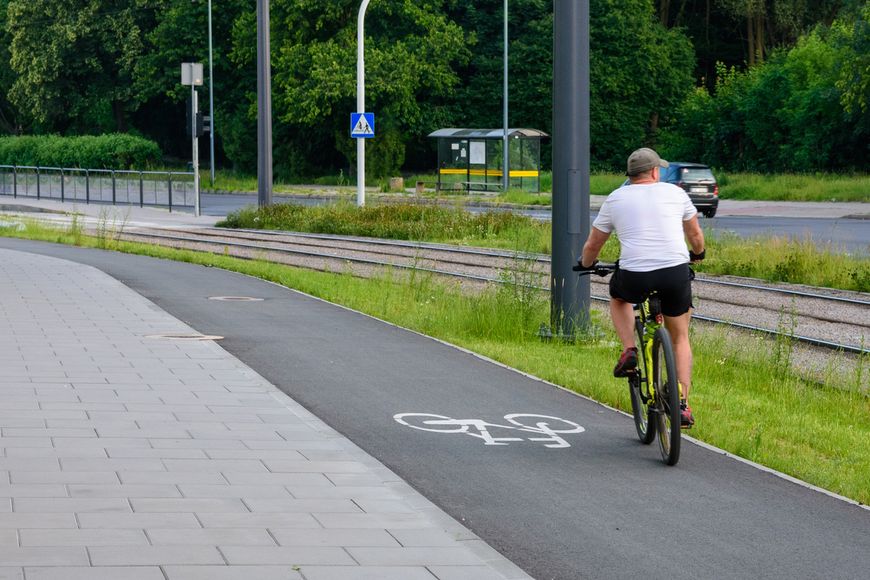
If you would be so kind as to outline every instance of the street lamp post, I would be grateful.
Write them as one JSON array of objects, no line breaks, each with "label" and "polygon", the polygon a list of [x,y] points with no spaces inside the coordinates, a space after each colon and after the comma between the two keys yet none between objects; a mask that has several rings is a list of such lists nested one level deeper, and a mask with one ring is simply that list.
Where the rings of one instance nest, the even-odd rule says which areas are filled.
[{"label": "street lamp post", "polygon": [[[364,51],[364,23],[365,13],[370,0],[363,0],[360,7],[358,15],[358,48],[357,71],[357,112],[361,114],[365,112],[365,74]],[[357,206],[362,208],[365,204],[365,139],[357,138]]]},{"label": "street lamp post", "polygon": [[504,0],[504,24],[503,37],[504,41],[503,60],[504,60],[503,67],[504,71],[503,76],[503,125],[504,129],[503,160],[503,189],[506,194],[510,186],[509,151],[508,102],[508,0]]},{"label": "street lamp post", "polygon": [[214,105],[213,80],[214,76],[213,71],[213,52],[212,29],[212,1],[208,0],[208,31],[209,53],[209,126],[210,148],[210,175],[211,185],[214,186],[215,178],[215,143],[214,120],[215,116]]}]

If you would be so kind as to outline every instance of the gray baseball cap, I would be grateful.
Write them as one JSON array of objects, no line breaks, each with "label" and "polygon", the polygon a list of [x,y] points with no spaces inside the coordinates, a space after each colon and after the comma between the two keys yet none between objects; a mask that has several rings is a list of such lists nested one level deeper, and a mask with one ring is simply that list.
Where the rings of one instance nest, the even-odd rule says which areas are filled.
[{"label": "gray baseball cap", "polygon": [[665,167],[669,166],[668,162],[660,158],[655,150],[648,148],[641,148],[636,150],[629,156],[627,164],[627,176],[633,176],[651,169],[656,166]]}]

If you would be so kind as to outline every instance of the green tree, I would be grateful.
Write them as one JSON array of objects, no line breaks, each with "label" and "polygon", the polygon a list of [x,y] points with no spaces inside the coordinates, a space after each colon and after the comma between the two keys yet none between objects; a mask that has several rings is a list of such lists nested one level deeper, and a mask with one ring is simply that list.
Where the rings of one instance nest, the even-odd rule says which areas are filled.
[{"label": "green tree", "polygon": [[[311,144],[331,145],[330,149],[341,154],[349,165],[353,160],[353,142],[349,136],[349,113],[355,110],[356,80],[356,28],[359,3],[355,0],[278,0],[272,2],[273,105],[275,114],[282,126],[276,128],[276,172],[303,173],[314,165],[337,161],[327,150],[309,151]],[[466,39],[462,30],[443,15],[438,1],[381,0],[370,5],[366,20],[366,107],[377,112],[376,126],[378,137],[370,142],[367,152],[368,165],[373,175],[384,175],[398,170],[404,159],[404,144],[409,135],[417,135],[438,125],[443,115],[436,103],[450,93],[459,80],[452,66],[467,59]],[[232,57],[238,67],[253,68],[256,55],[251,14],[236,21]],[[252,120],[255,112],[254,95],[249,95],[248,114]]]},{"label": "green tree", "polygon": [[127,131],[127,114],[137,108],[140,102],[134,93],[132,79],[136,61],[142,53],[143,45],[141,24],[152,16],[148,0],[8,0],[6,28],[10,37],[10,66],[16,77],[9,92],[10,101],[39,128],[48,131],[65,131],[100,132],[111,129]]}]

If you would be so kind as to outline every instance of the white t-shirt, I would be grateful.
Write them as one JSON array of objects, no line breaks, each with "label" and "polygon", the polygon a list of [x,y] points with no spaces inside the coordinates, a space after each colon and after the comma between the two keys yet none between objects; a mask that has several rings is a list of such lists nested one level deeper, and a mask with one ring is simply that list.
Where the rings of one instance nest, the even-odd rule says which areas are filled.
[{"label": "white t-shirt", "polygon": [[606,198],[592,226],[605,233],[616,232],[621,246],[619,262],[619,267],[628,271],[645,272],[689,263],[689,256],[682,223],[698,213],[686,192],[681,188],[669,183],[627,184],[613,192]]}]

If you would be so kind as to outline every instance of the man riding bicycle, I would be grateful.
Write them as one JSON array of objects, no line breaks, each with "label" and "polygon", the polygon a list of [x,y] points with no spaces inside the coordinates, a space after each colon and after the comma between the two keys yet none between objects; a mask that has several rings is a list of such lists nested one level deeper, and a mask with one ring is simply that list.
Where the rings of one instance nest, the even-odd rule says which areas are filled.
[{"label": "man riding bicycle", "polygon": [[[610,280],[610,311],[615,329],[624,349],[614,369],[614,377],[625,377],[638,366],[638,353],[635,338],[633,305],[642,302],[651,291],[658,290],[665,325],[671,336],[676,360],[677,376],[682,388],[681,411],[681,426],[688,428],[695,422],[687,400],[691,385],[692,353],[688,335],[692,306],[691,280],[694,276],[688,264],[704,260],[705,242],[695,208],[684,190],[672,184],[659,182],[660,168],[669,166],[653,149],[641,148],[631,153],[626,164],[630,183],[615,190],[606,199],[595,220],[579,261],[582,269],[593,269],[603,245],[615,230],[620,243],[620,255],[617,268]],[[686,239],[692,247],[690,252],[687,247]]]}]

